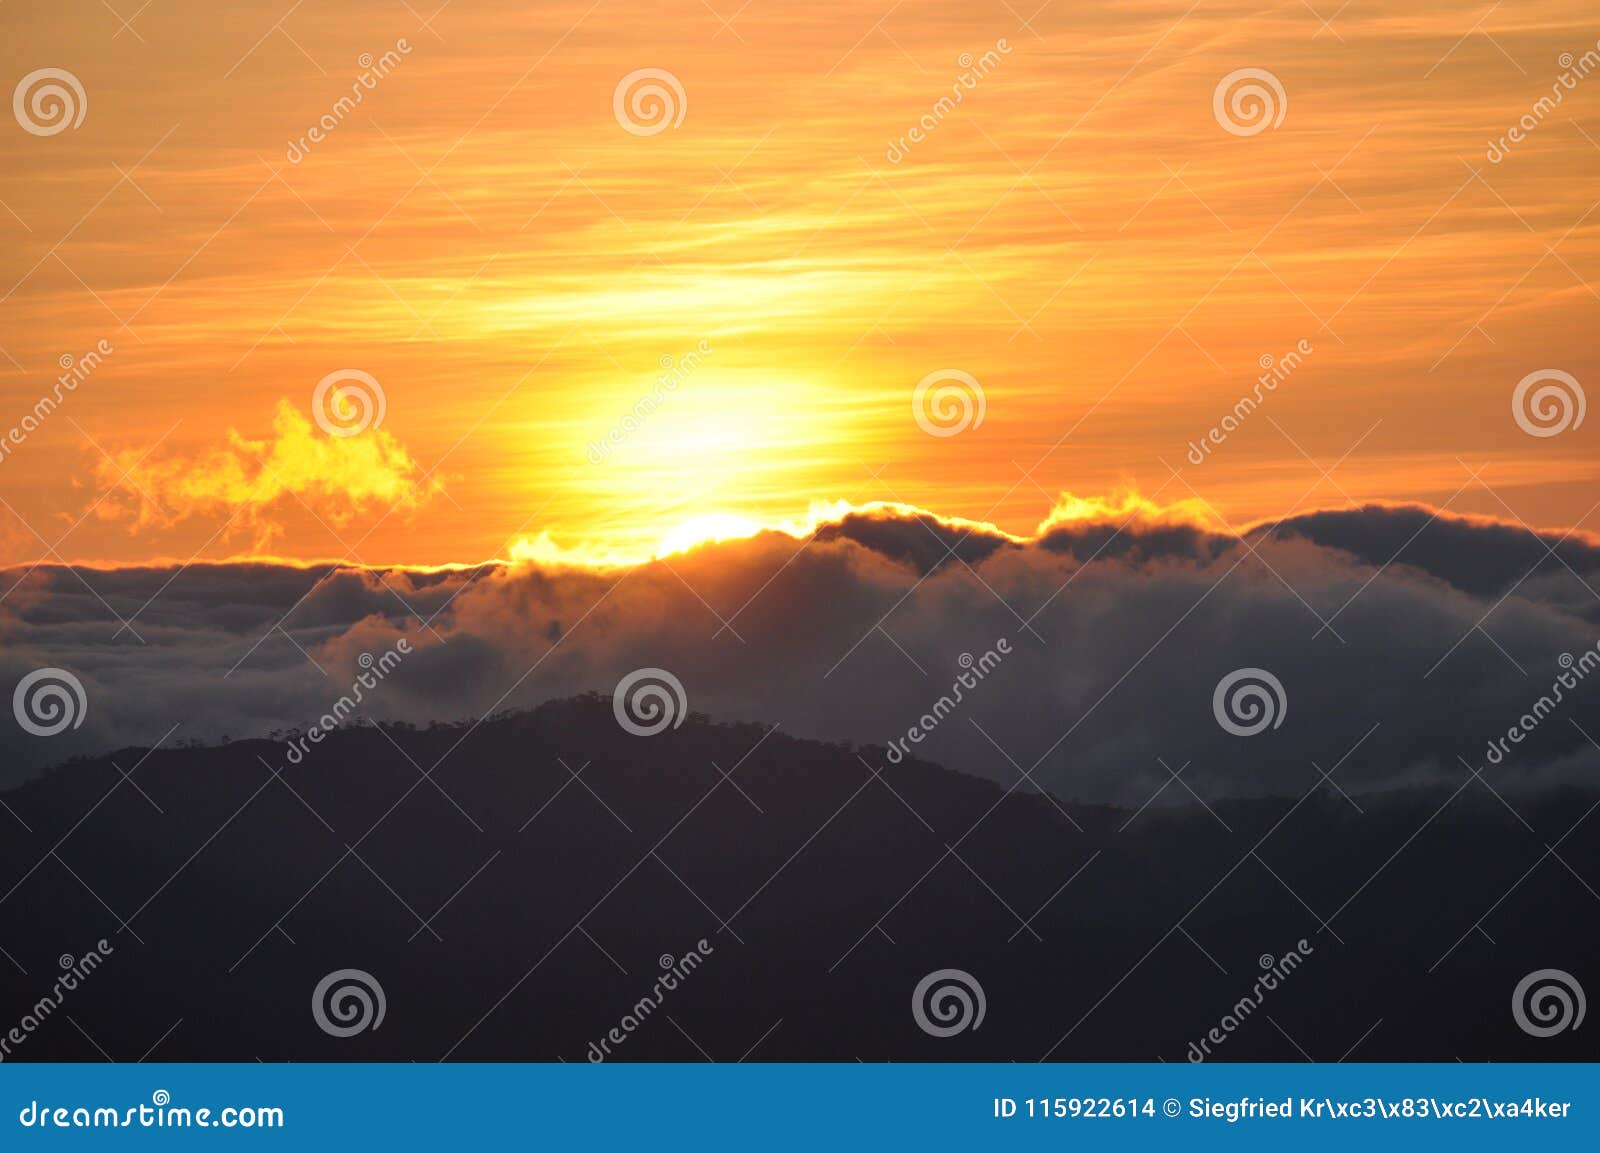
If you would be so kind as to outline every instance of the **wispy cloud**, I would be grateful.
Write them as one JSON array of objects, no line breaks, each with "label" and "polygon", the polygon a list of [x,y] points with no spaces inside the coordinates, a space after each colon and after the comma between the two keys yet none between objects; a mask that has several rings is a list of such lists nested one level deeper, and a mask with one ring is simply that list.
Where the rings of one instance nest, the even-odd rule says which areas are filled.
[{"label": "wispy cloud", "polygon": [[94,478],[116,495],[95,505],[95,514],[104,520],[125,521],[132,532],[171,526],[191,516],[222,518],[226,531],[252,535],[256,550],[268,548],[284,531],[283,514],[302,519],[308,513],[339,527],[361,513],[411,510],[442,489],[441,481],[426,475],[404,447],[385,429],[371,429],[352,437],[330,436],[318,429],[285,398],[276,405],[270,437],[251,439],[230,428],[223,445],[193,455],[175,451],[146,458],[140,450],[129,449],[96,458]]}]

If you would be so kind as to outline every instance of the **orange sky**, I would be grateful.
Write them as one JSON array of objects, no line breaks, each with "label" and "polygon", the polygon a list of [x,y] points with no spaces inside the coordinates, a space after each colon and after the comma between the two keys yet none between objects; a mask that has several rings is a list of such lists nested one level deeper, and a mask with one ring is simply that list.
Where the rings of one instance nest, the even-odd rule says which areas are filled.
[{"label": "orange sky", "polygon": [[[816,502],[900,501],[1031,532],[1064,491],[1096,496],[1130,484],[1164,502],[1202,498],[1231,524],[1378,497],[1589,530],[1597,418],[1549,438],[1522,432],[1510,407],[1518,381],[1545,368],[1599,380],[1600,60],[1543,114],[1533,108],[1600,38],[1592,5],[1252,3],[823,2],[549,3],[343,3],[135,1],[75,5],[13,0],[0,7],[0,50],[8,89],[40,67],[67,69],[86,94],[82,124],[47,136],[0,124],[0,436],[52,392],[59,362],[107,344],[102,363],[0,458],[0,563],[214,558],[250,554],[428,565],[576,548],[582,555],[645,556],[682,521],[804,523]],[[912,417],[917,382],[944,369],[968,373],[983,393],[983,423],[949,438],[927,435]],[[682,122],[650,136],[625,132],[612,107],[618,81],[641,68],[667,69],[683,87]],[[346,368],[370,374],[384,395],[382,426],[331,438],[312,417],[317,382]],[[1282,121],[1250,136],[1226,132],[1212,109],[1218,81],[1240,68],[1265,69],[1282,84]],[[1280,358],[1304,340],[1312,352],[1199,466],[1184,457],[1254,384],[1261,357]],[[690,353],[698,360],[642,423],[595,462],[591,448]],[[364,64],[403,42],[381,79],[337,115]],[[1535,125],[1494,164],[1485,153],[1526,114]],[[326,114],[335,128],[286,156]],[[967,71],[961,103],[934,111]],[[927,115],[925,139],[895,147]]]}]

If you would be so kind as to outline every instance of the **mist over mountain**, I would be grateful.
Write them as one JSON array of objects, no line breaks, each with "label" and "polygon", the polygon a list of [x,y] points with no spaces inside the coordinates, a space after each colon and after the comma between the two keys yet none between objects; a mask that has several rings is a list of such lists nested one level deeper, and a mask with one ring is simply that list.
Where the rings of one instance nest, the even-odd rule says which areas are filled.
[{"label": "mist over mountain", "polygon": [[[1188,780],[1206,796],[1296,796],[1337,763],[1340,786],[1359,793],[1423,784],[1454,787],[1464,763],[1484,769],[1502,791],[1592,784],[1600,773],[1596,726],[1600,552],[1587,536],[1547,534],[1410,507],[1310,513],[1234,537],[1178,511],[1133,505],[1050,521],[1026,541],[927,514],[882,509],[846,514],[803,541],[774,531],[616,570],[525,564],[432,572],[247,564],[83,572],[44,567],[14,575],[0,610],[0,682],[15,686],[40,667],[63,668],[83,685],[85,708],[50,737],[0,725],[1,772],[12,784],[59,760],[162,739],[215,741],[313,725],[349,693],[366,666],[404,641],[411,648],[361,700],[358,715],[394,722],[458,721],[591,691],[610,693],[634,669],[663,668],[682,685],[689,707],[721,719],[776,723],[795,736],[888,745],[916,729],[916,755],[1004,783],[1020,768],[1061,796],[1136,806],[1184,763]],[[1271,727],[1244,739],[1217,723],[1216,689],[1238,670],[1265,670],[1282,686]],[[1492,745],[1517,726],[1529,729],[1493,758]]]}]

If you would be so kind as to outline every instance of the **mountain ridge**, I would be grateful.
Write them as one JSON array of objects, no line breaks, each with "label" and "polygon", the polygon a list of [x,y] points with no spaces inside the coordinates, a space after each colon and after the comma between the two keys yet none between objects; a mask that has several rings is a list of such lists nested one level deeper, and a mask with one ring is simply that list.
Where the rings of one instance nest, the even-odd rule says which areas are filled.
[{"label": "mountain ridge", "polygon": [[[1261,958],[1309,945],[1309,960],[1214,1054],[1217,1059],[1335,1058],[1359,1041],[1364,1058],[1560,1059],[1594,1054],[1582,1030],[1539,1041],[1517,1029],[1507,1002],[1526,972],[1556,966],[1589,977],[1598,936],[1582,885],[1544,851],[1552,843],[1581,875],[1600,867],[1600,847],[1582,822],[1600,796],[1577,788],[1510,803],[1477,785],[1346,799],[1325,786],[1301,797],[1201,802],[1175,784],[1145,811],[1066,802],[923,762],[875,763],[868,748],[790,738],[773,727],[698,717],[647,739],[620,730],[607,697],[589,695],[468,725],[338,729],[298,767],[274,758],[283,744],[259,739],[78,760],[4,795],[14,832],[0,844],[0,942],[13,960],[0,974],[0,1013],[20,1019],[61,955],[78,955],[104,937],[116,950],[91,979],[11,1059],[135,1058],[170,1059],[581,1059],[653,985],[662,959],[710,944],[709,957],[609,1059],[1124,1059],[1178,1059],[1253,986]],[[319,979],[347,967],[372,973],[387,993],[382,1028],[339,1039],[317,1028],[308,1002]],[[982,1026],[945,1039],[922,1031],[910,1007],[919,980],[946,967],[969,972],[987,993]]]}]

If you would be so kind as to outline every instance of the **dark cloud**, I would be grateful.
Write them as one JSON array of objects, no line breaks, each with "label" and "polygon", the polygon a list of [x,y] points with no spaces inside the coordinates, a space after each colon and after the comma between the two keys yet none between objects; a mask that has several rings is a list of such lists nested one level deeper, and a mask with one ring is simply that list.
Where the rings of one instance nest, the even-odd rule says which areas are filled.
[{"label": "dark cloud", "polygon": [[1143,524],[1136,522],[1095,520],[1054,527],[1042,534],[1037,542],[1039,548],[1068,554],[1083,563],[1101,559],[1140,563],[1163,558],[1177,558],[1201,561],[1212,560],[1238,546],[1238,538],[1213,532],[1203,527],[1190,524]]},{"label": "dark cloud", "polygon": [[1382,566],[1395,557],[1400,564],[1423,571],[1462,590],[1480,596],[1498,595],[1519,582],[1534,581],[1542,599],[1551,599],[1558,593],[1577,610],[1592,614],[1598,600],[1584,584],[1600,587],[1600,548],[1585,534],[1542,532],[1520,525],[1439,515],[1435,510],[1420,506],[1369,505],[1358,509],[1315,512],[1291,518],[1271,533],[1280,539],[1299,538],[1348,553],[1367,565]]},{"label": "dark cloud", "polygon": [[948,564],[977,564],[1001,549],[1015,546],[1007,536],[975,526],[949,523],[929,514],[867,515],[853,512],[816,529],[816,539],[820,541],[850,540],[892,559],[907,562],[924,574]]},{"label": "dark cloud", "polygon": [[[1303,516],[1245,543],[1189,524],[1069,522],[1025,543],[922,517],[850,515],[803,542],[772,532],[629,569],[494,567],[439,573],[228,566],[81,572],[41,566],[0,602],[0,676],[8,690],[38,666],[65,667],[83,682],[89,704],[81,727],[48,738],[28,735],[8,717],[0,744],[10,782],[72,755],[169,740],[237,737],[311,725],[350,691],[364,664],[405,640],[413,649],[361,703],[367,717],[416,722],[468,719],[587,691],[611,692],[624,675],[643,666],[671,670],[696,713],[781,725],[791,735],[857,742],[878,765],[895,739],[925,759],[1011,784],[1022,770],[1061,796],[1139,804],[1163,786],[1170,797],[1303,793],[1327,773],[1351,792],[1460,780],[1483,764],[1497,789],[1595,777],[1599,672],[1574,681],[1548,709],[1563,658],[1594,651],[1596,597],[1558,561],[1512,589],[1545,548],[1522,529],[1384,507]],[[1250,737],[1227,732],[1212,711],[1218,681],[1246,667],[1271,671],[1287,697],[1282,724]],[[1491,760],[1486,747],[1527,714],[1534,730]],[[1586,541],[1558,549],[1579,574],[1594,572],[1594,547]],[[938,562],[953,545],[966,564]],[[135,620],[140,643],[112,613]]]}]

